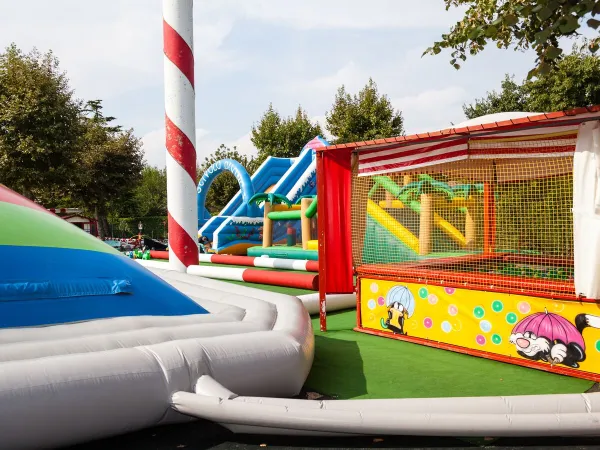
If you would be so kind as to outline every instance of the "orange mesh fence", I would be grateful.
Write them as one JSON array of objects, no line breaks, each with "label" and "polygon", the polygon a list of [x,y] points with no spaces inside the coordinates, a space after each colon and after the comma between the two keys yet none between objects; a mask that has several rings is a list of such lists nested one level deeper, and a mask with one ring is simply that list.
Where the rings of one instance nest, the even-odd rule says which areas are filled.
[{"label": "orange mesh fence", "polygon": [[361,275],[398,277],[419,282],[428,281],[461,286],[562,297],[574,297],[573,273],[572,165],[572,156],[519,158],[474,159],[430,166],[416,170],[358,177],[358,168],[354,167],[352,202],[353,260],[356,271]]}]

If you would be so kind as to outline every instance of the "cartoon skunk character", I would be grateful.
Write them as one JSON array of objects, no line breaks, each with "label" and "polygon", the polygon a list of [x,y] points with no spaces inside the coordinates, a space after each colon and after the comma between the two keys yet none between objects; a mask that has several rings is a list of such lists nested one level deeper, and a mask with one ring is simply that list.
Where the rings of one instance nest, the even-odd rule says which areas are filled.
[{"label": "cartoon skunk character", "polygon": [[384,328],[388,328],[396,334],[407,334],[404,330],[404,323],[406,318],[411,317],[414,312],[415,304],[414,298],[411,292],[404,286],[394,286],[388,293],[386,298],[387,310],[387,318],[384,323]]},{"label": "cartoon skunk character", "polygon": [[559,315],[546,312],[535,313],[522,319],[513,329],[509,341],[515,345],[518,354],[525,358],[536,361],[541,360],[553,364],[561,364],[578,369],[580,363],[586,359],[585,344],[582,333],[586,327],[600,328],[600,317],[586,314],[580,314],[576,316],[574,326],[570,321]]},{"label": "cartoon skunk character", "polygon": [[392,330],[395,334],[406,334],[404,331],[404,322],[407,315],[407,311],[403,305],[398,302],[393,302],[388,308],[388,317],[385,323],[388,329]]}]

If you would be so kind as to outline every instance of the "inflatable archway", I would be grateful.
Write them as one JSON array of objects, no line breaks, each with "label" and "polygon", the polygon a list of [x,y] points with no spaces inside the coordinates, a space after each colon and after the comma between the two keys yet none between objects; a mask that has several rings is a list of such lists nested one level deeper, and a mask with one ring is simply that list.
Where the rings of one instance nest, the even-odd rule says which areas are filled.
[{"label": "inflatable archway", "polygon": [[247,208],[246,215],[251,216],[258,216],[259,213],[255,205],[249,205],[248,202],[255,192],[250,176],[244,167],[237,161],[230,159],[224,159],[216,162],[209,167],[202,176],[197,187],[197,203],[198,207],[199,221],[207,220],[211,217],[205,207],[206,196],[211,184],[218,175],[224,171],[228,171],[234,175],[240,186],[242,197],[242,206]]}]

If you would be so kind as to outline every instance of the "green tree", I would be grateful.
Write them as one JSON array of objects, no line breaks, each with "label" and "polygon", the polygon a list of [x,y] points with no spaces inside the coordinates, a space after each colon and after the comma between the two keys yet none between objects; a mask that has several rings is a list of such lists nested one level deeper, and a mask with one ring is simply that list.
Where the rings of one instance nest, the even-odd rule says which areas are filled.
[{"label": "green tree", "polygon": [[528,100],[528,109],[532,111],[555,111],[584,106],[600,104],[600,57],[591,54],[588,49],[575,49],[570,55],[566,56],[557,64],[555,69],[548,73],[533,80],[525,81],[524,87]]},{"label": "green tree", "polygon": [[485,97],[476,100],[471,104],[467,104],[463,105],[463,110],[467,118],[470,119],[493,113],[515,111],[528,111],[525,92],[522,84],[517,84],[514,80],[514,76],[510,77],[507,73],[504,80],[501,83],[501,88],[500,92],[492,91],[487,93]]},{"label": "green tree", "polygon": [[0,54],[0,181],[31,199],[58,197],[64,195],[70,184],[77,167],[78,154],[81,150],[80,141],[83,130],[80,119],[80,104],[74,99],[65,73],[60,71],[58,61],[51,52],[42,55],[35,49],[26,55],[13,44]]},{"label": "green tree", "polygon": [[368,83],[358,94],[353,96],[342,85],[338,90],[331,111],[326,114],[327,128],[336,139],[335,143],[343,143],[361,141],[389,137],[399,136],[404,133],[402,113],[395,110],[387,96],[379,94],[377,84],[370,78]]},{"label": "green tree", "polygon": [[[600,21],[594,17],[600,12],[600,0],[444,0],[447,10],[451,7],[465,8],[465,16],[452,27],[448,33],[441,36],[441,40],[434,43],[424,54],[438,54],[444,49],[452,49],[450,62],[456,69],[460,68],[459,60],[466,61],[467,54],[474,55],[484,50],[488,42],[494,42],[498,48],[508,48],[513,47],[518,50],[534,49],[537,55],[536,66],[528,73],[528,78],[548,73],[559,59],[563,58],[563,50],[559,46],[559,38],[579,36],[577,32],[582,26],[597,30],[600,25]],[[595,37],[589,43],[589,49],[594,52],[598,50],[600,43],[600,37]]]},{"label": "green tree", "polygon": [[108,233],[108,216],[111,211],[119,207],[119,203],[130,200],[134,194],[134,189],[140,181],[143,167],[143,157],[140,140],[135,137],[132,130],[120,131],[120,127],[115,127],[110,124],[115,118],[102,116],[100,103],[88,102],[86,111],[88,115],[82,119],[85,131],[82,141],[85,151],[81,157],[77,181],[72,191],[72,197],[82,205],[88,211],[93,213],[98,221],[100,238],[104,238]]},{"label": "green tree", "polygon": [[502,83],[500,92],[493,91],[488,93],[485,98],[477,99],[472,104],[463,106],[464,113],[469,119],[492,113],[511,111],[540,112],[549,112],[584,106],[600,104],[600,58],[585,50],[574,48],[573,52],[558,62],[554,70],[534,79],[525,79],[521,84],[517,84],[514,79],[507,75]]},{"label": "green tree", "polygon": [[[205,206],[211,214],[216,214],[220,212],[239,190],[240,187],[234,175],[225,170],[214,179],[207,193]],[[198,178],[199,180],[209,167],[216,162],[223,159],[231,159],[238,162],[251,174],[258,168],[257,159],[250,156],[240,154],[235,146],[231,149],[222,144],[214,153],[204,159],[197,169]]]},{"label": "green tree", "polygon": [[289,158],[297,157],[306,143],[316,136],[322,134],[322,130],[319,124],[313,124],[310,120],[306,112],[299,106],[294,116],[282,118],[278,112],[274,109],[271,103],[268,108],[257,125],[252,127],[252,142],[258,150],[257,164],[260,165],[268,156]]},{"label": "green tree", "polygon": [[144,217],[145,216],[167,216],[167,180],[166,169],[160,169],[150,166],[145,166],[142,171],[141,175],[141,179],[139,183],[134,189],[134,193],[133,197],[134,201],[137,206],[136,216]]}]

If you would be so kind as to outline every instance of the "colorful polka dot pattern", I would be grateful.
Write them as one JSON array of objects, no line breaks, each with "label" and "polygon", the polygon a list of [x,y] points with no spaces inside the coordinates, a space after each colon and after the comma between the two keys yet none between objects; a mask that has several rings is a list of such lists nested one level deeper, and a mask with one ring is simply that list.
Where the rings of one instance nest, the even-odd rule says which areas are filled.
[{"label": "colorful polka dot pattern", "polygon": [[[405,322],[405,329],[409,335],[418,336],[421,329],[421,336],[430,339],[438,339],[442,342],[452,343],[461,342],[472,342],[472,347],[492,352],[504,352],[504,347],[493,349],[496,347],[509,345],[510,330],[520,321],[539,309],[539,305],[534,309],[529,301],[523,300],[513,303],[499,295],[492,296],[487,293],[489,299],[470,307],[461,303],[462,292],[453,302],[453,297],[457,292],[455,288],[447,287],[425,286],[411,287],[416,294],[415,315],[421,310],[421,317]],[[386,319],[381,314],[386,305],[386,294],[395,284],[389,287],[390,283],[383,288],[378,282],[372,281],[364,287],[368,288],[366,303],[367,309],[373,312],[368,315],[369,321],[377,321],[381,329],[387,329]],[[556,302],[547,306],[549,311],[560,313],[565,307],[563,302]],[[600,353],[600,339],[595,338],[590,344],[588,352],[593,351]],[[450,336],[464,336],[464,338],[456,338]],[[422,330],[428,330],[425,336]],[[446,339],[441,337],[448,334]]]}]

